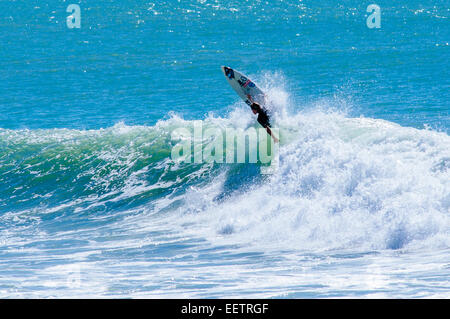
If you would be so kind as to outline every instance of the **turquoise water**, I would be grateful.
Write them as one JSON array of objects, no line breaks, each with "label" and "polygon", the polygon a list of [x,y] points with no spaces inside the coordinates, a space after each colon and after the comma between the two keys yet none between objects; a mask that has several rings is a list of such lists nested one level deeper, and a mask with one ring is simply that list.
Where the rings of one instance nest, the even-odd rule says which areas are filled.
[{"label": "turquoise water", "polygon": [[[68,1],[1,1],[0,162],[0,297],[205,297],[209,298],[448,297],[450,270],[450,89],[450,36],[448,3],[444,1],[376,1],[381,10],[381,28],[368,28],[366,7],[373,2],[349,1],[188,1],[73,1],[81,7],[81,29],[66,27]],[[173,131],[201,122],[205,128],[240,129],[256,128],[254,116],[228,85],[219,66],[228,65],[250,76],[273,100],[273,125],[280,129],[279,168],[273,175],[260,174],[261,164],[175,163],[171,157]]]}]

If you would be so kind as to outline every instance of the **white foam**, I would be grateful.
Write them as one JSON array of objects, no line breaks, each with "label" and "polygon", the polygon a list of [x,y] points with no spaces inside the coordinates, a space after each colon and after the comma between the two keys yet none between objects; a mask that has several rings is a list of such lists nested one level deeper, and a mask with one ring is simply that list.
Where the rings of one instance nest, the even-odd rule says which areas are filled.
[{"label": "white foam", "polygon": [[[323,107],[319,110],[312,110],[287,117],[285,110],[276,113],[276,121],[282,136],[279,171],[268,180],[244,189],[241,193],[219,203],[213,199],[218,194],[207,189],[197,189],[195,194],[187,193],[185,199],[190,211],[195,210],[199,214],[190,217],[197,227],[186,231],[191,236],[205,237],[215,244],[236,243],[266,250],[271,249],[323,250],[348,248],[365,249],[394,249],[431,246],[441,248],[450,248],[450,213],[449,209],[450,187],[450,172],[445,163],[450,157],[450,137],[444,133],[405,127],[383,120],[364,118],[350,118],[332,106],[330,111]],[[288,101],[288,95],[275,89],[275,96],[281,97],[281,101]],[[225,187],[223,178],[215,188]],[[229,119],[233,121],[238,118],[234,112]]]}]

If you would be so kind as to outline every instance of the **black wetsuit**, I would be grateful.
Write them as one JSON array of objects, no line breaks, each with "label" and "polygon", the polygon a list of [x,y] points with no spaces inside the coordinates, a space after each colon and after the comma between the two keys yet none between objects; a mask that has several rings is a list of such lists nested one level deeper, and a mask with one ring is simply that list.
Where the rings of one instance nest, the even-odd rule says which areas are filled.
[{"label": "black wetsuit", "polygon": [[258,114],[257,120],[260,124],[262,126],[265,128],[269,127],[269,128],[271,127],[270,123],[270,119],[267,113],[267,111],[261,108]]}]

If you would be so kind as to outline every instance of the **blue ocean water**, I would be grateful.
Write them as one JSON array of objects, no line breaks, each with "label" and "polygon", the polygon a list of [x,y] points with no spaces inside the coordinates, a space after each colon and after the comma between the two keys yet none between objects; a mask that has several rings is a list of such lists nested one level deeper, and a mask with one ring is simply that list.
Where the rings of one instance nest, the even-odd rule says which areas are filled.
[{"label": "blue ocean water", "polygon": [[[256,1],[195,0],[177,1],[16,1],[0,1],[0,254],[0,298],[16,297],[305,298],[347,297],[424,298],[450,297],[450,68],[450,11],[447,1]],[[229,86],[221,72],[220,65],[228,65],[250,76],[270,97],[274,104],[273,124],[280,129],[279,170],[271,175],[261,175],[259,164],[175,163],[171,157],[173,130],[192,127],[197,120],[208,128],[246,128],[255,126],[255,118]],[[381,9],[381,28],[368,28],[366,7],[375,2]],[[67,28],[68,4],[80,5],[81,28]]]}]

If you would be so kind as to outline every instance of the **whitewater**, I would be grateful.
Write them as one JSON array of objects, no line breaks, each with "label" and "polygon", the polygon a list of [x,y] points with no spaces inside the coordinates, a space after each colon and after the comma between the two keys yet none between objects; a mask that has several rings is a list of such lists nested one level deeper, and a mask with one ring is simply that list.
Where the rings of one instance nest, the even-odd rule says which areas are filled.
[{"label": "whitewater", "polygon": [[[109,128],[87,130],[65,129],[0,129],[0,297],[95,297],[222,298],[397,297],[448,297],[450,272],[450,138],[446,132],[406,127],[381,119],[349,116],[346,98],[319,99],[307,105],[299,105],[280,81],[272,82],[273,74],[256,75],[273,102],[274,126],[280,129],[279,168],[271,175],[260,174],[261,163],[180,163],[171,159],[171,150],[177,144],[171,133],[178,128],[192,128],[194,122],[174,112],[152,126],[117,124]],[[231,111],[221,116],[211,113],[201,119],[203,127],[223,130],[230,128],[245,130],[255,125],[255,119],[244,103],[236,102],[226,107]]]}]

